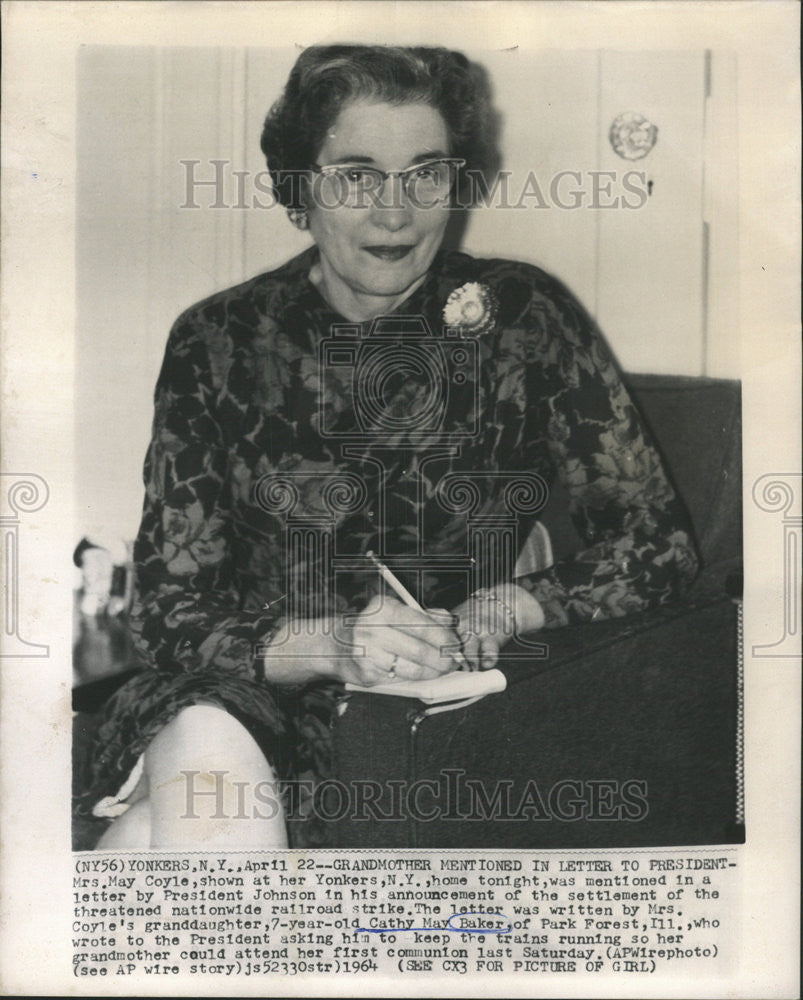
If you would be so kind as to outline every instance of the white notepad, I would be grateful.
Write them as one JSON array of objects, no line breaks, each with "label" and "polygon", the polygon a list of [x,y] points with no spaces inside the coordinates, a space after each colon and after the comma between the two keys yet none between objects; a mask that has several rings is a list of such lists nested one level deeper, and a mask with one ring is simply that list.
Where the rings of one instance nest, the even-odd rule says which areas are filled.
[{"label": "white notepad", "polygon": [[347,683],[346,690],[374,694],[391,695],[418,699],[428,704],[435,704],[466,699],[474,699],[505,690],[506,686],[506,677],[499,669],[492,669],[487,671],[468,672],[464,671],[454,671],[437,678],[422,680],[400,680],[368,687]]}]

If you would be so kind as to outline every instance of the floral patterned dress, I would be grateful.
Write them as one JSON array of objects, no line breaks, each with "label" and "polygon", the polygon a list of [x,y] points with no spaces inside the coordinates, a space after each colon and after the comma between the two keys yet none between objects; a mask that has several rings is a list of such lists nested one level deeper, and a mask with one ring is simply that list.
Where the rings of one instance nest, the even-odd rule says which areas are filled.
[{"label": "floral patterned dress", "polygon": [[[283,782],[317,782],[330,771],[331,723],[343,686],[328,681],[280,686],[265,680],[262,653],[283,615],[309,617],[363,607],[378,585],[363,553],[375,550],[425,606],[453,607],[475,587],[510,578],[516,553],[534,521],[550,483],[560,477],[570,496],[571,515],[587,547],[575,556],[517,580],[540,601],[549,627],[638,612],[673,599],[694,576],[697,564],[689,523],[597,329],[569,293],[546,273],[524,263],[439,253],[423,283],[393,314],[371,324],[349,324],[328,306],[308,277],[318,251],[313,247],[276,270],[213,296],[185,312],[172,328],[156,389],[153,433],[145,464],[145,507],[135,549],[137,592],[131,627],[145,667],[108,702],[95,747],[91,801],[116,793],[155,734],[183,708],[202,701],[223,707],[250,729]],[[459,329],[445,325],[461,295],[479,286],[480,321]],[[314,822],[305,821],[302,812],[289,823],[292,844],[316,844],[324,837]],[[502,536],[478,532],[477,525],[507,525]]]}]

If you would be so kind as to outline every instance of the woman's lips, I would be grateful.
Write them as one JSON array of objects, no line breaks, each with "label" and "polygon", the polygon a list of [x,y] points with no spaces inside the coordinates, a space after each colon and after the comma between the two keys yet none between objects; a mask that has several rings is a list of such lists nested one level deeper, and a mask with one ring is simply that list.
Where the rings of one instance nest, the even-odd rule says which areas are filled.
[{"label": "woman's lips", "polygon": [[397,261],[407,256],[413,249],[413,245],[408,245],[388,246],[379,245],[375,246],[368,246],[364,247],[365,250],[381,260],[392,261]]}]

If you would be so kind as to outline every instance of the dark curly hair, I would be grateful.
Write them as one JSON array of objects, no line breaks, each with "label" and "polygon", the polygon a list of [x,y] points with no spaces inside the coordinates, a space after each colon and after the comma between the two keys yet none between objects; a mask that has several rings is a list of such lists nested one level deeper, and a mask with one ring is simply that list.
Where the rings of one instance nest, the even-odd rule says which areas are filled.
[{"label": "dark curly hair", "polygon": [[299,56],[291,72],[282,97],[270,108],[260,139],[277,199],[288,208],[303,208],[303,192],[298,180],[316,159],[327,132],[346,103],[363,98],[399,105],[423,102],[438,111],[445,122],[450,140],[450,155],[466,159],[466,171],[481,172],[490,167],[493,128],[488,86],[483,70],[460,53],[443,48],[342,45],[310,46]]}]

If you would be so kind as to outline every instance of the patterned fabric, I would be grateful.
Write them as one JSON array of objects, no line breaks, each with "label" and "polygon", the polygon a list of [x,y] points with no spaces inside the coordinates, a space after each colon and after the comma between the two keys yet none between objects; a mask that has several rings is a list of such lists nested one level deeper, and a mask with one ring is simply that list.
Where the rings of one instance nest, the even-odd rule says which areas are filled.
[{"label": "patterned fabric", "polygon": [[[361,553],[373,548],[426,606],[455,607],[475,580],[493,584],[516,557],[466,569],[472,555],[484,562],[471,531],[511,510],[511,481],[561,478],[571,497],[571,513],[587,547],[575,557],[519,580],[544,607],[547,627],[641,611],[674,598],[693,579],[698,565],[688,521],[595,326],[568,292],[544,272],[523,263],[442,252],[413,296],[379,324],[355,326],[333,312],[308,278],[317,251],[313,247],[277,270],[211,297],[182,314],[172,329],[156,389],[154,430],[145,465],[146,502],[135,550],[139,589],[132,624],[137,648],[149,667],[112,698],[96,743],[94,799],[116,791],[156,732],[183,707],[201,701],[222,706],[249,727],[282,779],[318,779],[329,770],[330,728],[341,685],[330,682],[280,686],[267,682],[258,649],[270,640],[282,614],[308,617],[361,607],[376,590],[376,574],[362,567]],[[492,328],[472,339],[455,339],[443,329],[442,310],[450,294],[468,282],[479,282],[491,293],[497,310]],[[321,832],[312,821],[290,823],[294,844],[320,842]],[[523,544],[537,512],[537,504],[519,504],[518,546]],[[307,524],[309,543],[288,548],[287,531]]]}]

